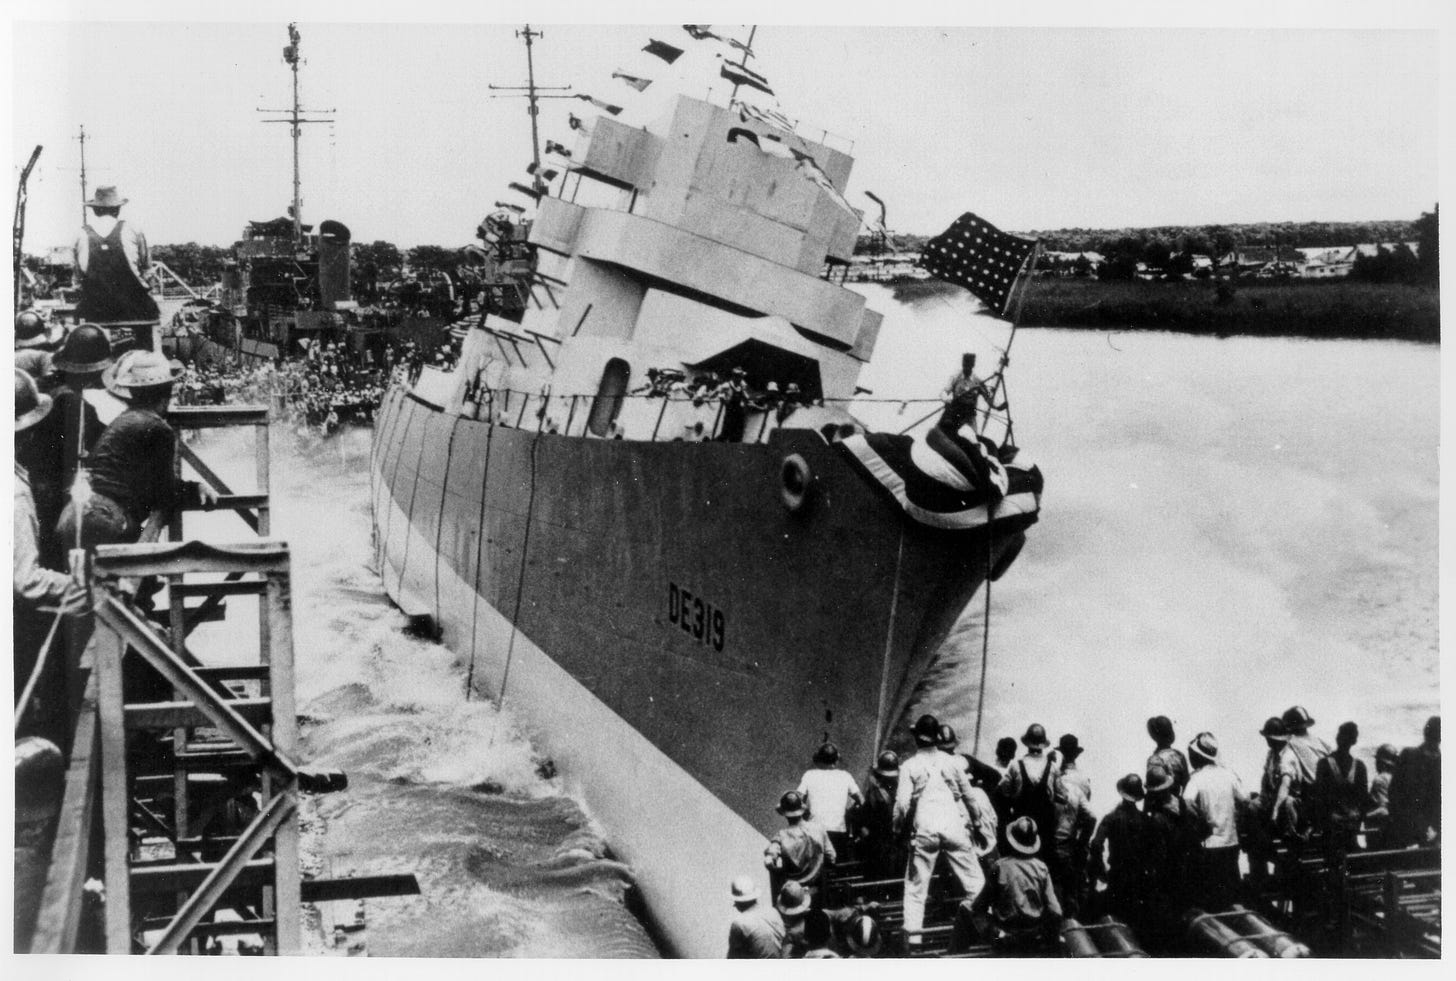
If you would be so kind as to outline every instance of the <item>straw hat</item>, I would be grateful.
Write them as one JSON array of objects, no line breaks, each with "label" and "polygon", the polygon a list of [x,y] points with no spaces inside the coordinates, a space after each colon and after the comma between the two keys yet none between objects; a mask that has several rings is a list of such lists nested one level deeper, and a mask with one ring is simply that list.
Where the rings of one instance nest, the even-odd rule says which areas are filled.
[{"label": "straw hat", "polygon": [[134,350],[125,353],[115,364],[105,370],[102,380],[105,388],[124,400],[134,398],[140,389],[152,389],[173,384],[184,372],[180,362],[169,359],[159,352]]},{"label": "straw hat", "polygon": [[759,893],[756,885],[749,876],[740,876],[732,880],[730,888],[732,900],[735,904],[747,904],[759,900]]},{"label": "straw hat", "polygon": [[1035,855],[1040,851],[1041,843],[1035,822],[1029,817],[1024,816],[1015,820],[1007,829],[1007,841],[1012,848],[1025,855]]},{"label": "straw hat", "polygon": [[14,372],[15,378],[15,433],[31,428],[48,415],[53,405],[51,397],[39,392],[33,379],[25,372],[17,368]]},{"label": "straw hat", "polygon": [[790,880],[784,884],[780,891],[775,905],[780,914],[787,916],[793,916],[802,914],[809,910],[811,903],[811,897],[803,885],[796,881]]},{"label": "straw hat", "polygon": [[99,186],[93,198],[84,203],[89,207],[120,207],[128,203],[129,199],[120,197],[116,186]]},{"label": "straw hat", "polygon": [[1216,762],[1218,755],[1219,747],[1215,736],[1209,732],[1203,732],[1198,734],[1188,747],[1190,756],[1200,757],[1210,762]]}]

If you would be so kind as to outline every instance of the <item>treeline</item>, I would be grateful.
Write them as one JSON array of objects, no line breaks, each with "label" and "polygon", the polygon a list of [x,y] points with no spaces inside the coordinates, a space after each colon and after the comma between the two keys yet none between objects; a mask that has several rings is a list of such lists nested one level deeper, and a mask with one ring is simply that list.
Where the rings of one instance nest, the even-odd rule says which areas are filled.
[{"label": "treeline", "polygon": [[[403,251],[385,240],[369,243],[356,242],[351,244],[351,258],[356,277],[384,282],[399,278],[407,266],[417,274],[441,271],[454,275],[461,262],[461,249],[430,245],[421,245]],[[212,246],[190,242],[182,244],[155,245],[150,249],[154,258],[164,263],[187,283],[206,285],[219,281],[225,268],[234,261],[232,247]]]}]

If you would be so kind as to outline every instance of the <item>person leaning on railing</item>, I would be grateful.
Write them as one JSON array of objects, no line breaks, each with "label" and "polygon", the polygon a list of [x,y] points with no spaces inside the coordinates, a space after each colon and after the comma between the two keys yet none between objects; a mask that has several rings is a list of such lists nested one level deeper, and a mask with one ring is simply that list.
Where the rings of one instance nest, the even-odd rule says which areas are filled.
[{"label": "person leaning on railing", "polygon": [[84,476],[78,474],[77,483],[57,525],[57,532],[63,541],[89,549],[101,544],[137,542],[150,512],[172,510],[191,497],[206,506],[216,503],[216,494],[205,485],[178,480],[175,473],[176,434],[165,418],[174,382],[182,375],[181,365],[156,352],[131,350],[102,375],[105,387],[129,406],[112,421],[91,450]]}]

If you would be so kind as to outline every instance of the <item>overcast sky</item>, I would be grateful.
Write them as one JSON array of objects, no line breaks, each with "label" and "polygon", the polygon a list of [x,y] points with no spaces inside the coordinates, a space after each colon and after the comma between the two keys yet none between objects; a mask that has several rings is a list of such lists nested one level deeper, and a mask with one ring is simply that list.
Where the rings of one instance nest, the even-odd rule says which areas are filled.
[{"label": "overcast sky", "polygon": [[[1438,35],[1416,16],[1386,18],[1406,29],[1324,29],[1329,19],[1285,18],[1301,27],[1277,30],[1246,5],[1245,27],[1100,27],[759,26],[753,65],[771,81],[782,109],[811,137],[824,130],[855,146],[850,203],[867,208],[866,189],[887,200],[892,229],[937,232],[963,210],[975,210],[1005,228],[1106,227],[1292,220],[1412,219],[1437,201]],[[260,121],[290,101],[290,76],[281,56],[289,18],[298,18],[302,35],[304,108],[334,109],[333,124],[305,127],[302,156],[305,218],[343,220],[358,240],[461,245],[496,200],[523,200],[505,189],[530,160],[530,125],[521,99],[492,99],[487,86],[524,84],[525,52],[512,24],[481,24],[474,7],[251,3],[235,10],[253,23],[187,21],[188,6],[68,3],[77,20],[46,22],[55,6],[31,6],[11,23],[15,56],[11,156],[16,175],[35,143],[46,147],[30,183],[27,252],[71,241],[80,220],[78,126],[86,126],[88,185],[116,184],[152,242],[231,243],[247,220],[280,216],[292,196],[288,127]],[[538,84],[563,85],[627,107],[623,120],[640,123],[675,92],[726,100],[713,55],[727,49],[690,39],[681,27],[559,23],[589,17],[667,17],[662,5],[576,8],[539,4],[527,9],[546,32],[535,48]],[[540,136],[569,143],[566,114],[595,112],[580,100],[544,102]],[[640,50],[651,37],[690,50],[672,69]],[[656,80],[641,96],[610,75],[617,69]],[[1128,7],[1104,24],[1169,22]],[[910,6],[906,20],[965,19],[967,10],[942,16]],[[743,39],[748,27],[720,22],[713,29]],[[899,9],[849,8],[870,21]],[[412,17],[417,23],[379,23],[381,17]]]}]

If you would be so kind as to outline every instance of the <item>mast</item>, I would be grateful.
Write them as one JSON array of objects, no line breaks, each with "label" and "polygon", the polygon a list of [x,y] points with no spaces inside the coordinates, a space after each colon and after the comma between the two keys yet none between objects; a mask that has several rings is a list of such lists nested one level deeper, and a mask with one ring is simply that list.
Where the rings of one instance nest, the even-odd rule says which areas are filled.
[{"label": "mast", "polygon": [[[742,63],[746,69],[749,59],[753,56],[752,45],[756,32],[756,25],[751,25],[750,32],[748,38],[744,45]],[[735,100],[740,84],[736,82],[730,95],[729,105],[730,109]]]},{"label": "mast", "polygon": [[551,98],[571,98],[575,96],[542,94],[544,92],[569,92],[572,86],[537,86],[534,80],[533,40],[544,37],[544,32],[534,31],[528,23],[523,29],[515,31],[515,37],[525,39],[528,68],[528,82],[526,86],[504,86],[488,85],[489,90],[505,92],[524,92],[528,102],[528,111],[531,121],[532,145],[532,188],[538,196],[546,194],[547,186],[541,175],[541,162],[538,117],[540,100]]},{"label": "mast", "polygon": [[88,192],[86,172],[85,151],[86,135],[83,123],[79,128],[80,160],[81,219],[82,226],[87,225],[87,209],[86,202],[88,198]]},{"label": "mast", "polygon": [[303,249],[303,238],[301,207],[300,141],[302,125],[316,123],[332,123],[331,119],[302,119],[304,113],[315,113],[325,116],[334,113],[334,109],[320,110],[305,110],[300,106],[299,75],[301,36],[294,22],[288,25],[289,44],[283,49],[284,60],[290,67],[292,75],[292,103],[289,109],[257,111],[284,114],[285,118],[265,120],[263,122],[286,123],[290,125],[292,145],[292,180],[293,192],[292,201],[293,249],[296,254]]}]

